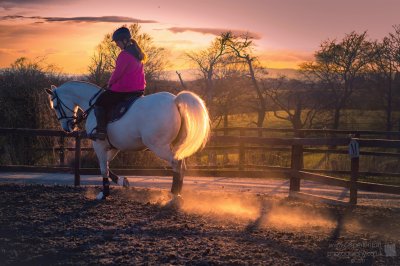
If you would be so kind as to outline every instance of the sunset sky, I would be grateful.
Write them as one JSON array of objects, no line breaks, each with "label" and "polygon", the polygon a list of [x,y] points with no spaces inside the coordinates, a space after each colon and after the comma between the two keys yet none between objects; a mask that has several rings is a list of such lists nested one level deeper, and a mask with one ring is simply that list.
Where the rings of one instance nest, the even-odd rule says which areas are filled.
[{"label": "sunset sky", "polygon": [[186,52],[204,48],[222,31],[247,32],[256,37],[257,52],[263,64],[270,68],[296,68],[299,63],[313,58],[313,52],[317,50],[323,40],[336,38],[341,39],[347,33],[353,31],[361,32],[367,29],[370,39],[380,39],[393,31],[392,26],[400,23],[400,0],[337,0],[333,1],[323,0],[249,0],[245,1],[221,0],[205,0],[201,1],[183,0],[120,0],[65,0],[61,1],[43,0],[0,0],[0,67],[7,67],[19,57],[27,57],[31,59],[45,57],[46,62],[57,65],[64,73],[85,73],[96,45],[100,43],[104,36],[123,24],[139,23],[143,31],[151,35],[156,45],[170,50],[171,70],[180,70],[188,67],[183,54]]}]

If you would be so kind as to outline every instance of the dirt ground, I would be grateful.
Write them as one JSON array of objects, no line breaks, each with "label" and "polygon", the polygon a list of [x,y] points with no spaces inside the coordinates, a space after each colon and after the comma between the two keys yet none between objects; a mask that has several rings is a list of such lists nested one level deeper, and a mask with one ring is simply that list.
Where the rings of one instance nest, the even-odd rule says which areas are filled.
[{"label": "dirt ground", "polygon": [[360,264],[365,265],[400,265],[400,207],[383,207],[363,206],[351,207],[302,202],[284,198],[272,198],[257,194],[243,193],[204,192],[188,191],[184,193],[185,204],[179,211],[164,207],[169,198],[168,191],[157,189],[112,189],[111,197],[105,201],[96,201],[95,196],[101,187],[82,187],[0,184],[0,265],[121,265],[328,265]]}]

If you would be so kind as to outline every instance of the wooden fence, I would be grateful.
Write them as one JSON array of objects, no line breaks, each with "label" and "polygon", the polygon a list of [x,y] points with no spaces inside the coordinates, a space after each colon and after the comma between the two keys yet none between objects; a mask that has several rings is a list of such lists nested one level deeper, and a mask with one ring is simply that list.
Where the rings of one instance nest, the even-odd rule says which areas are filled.
[{"label": "wooden fence", "polygon": [[[300,193],[300,180],[310,180],[328,185],[344,187],[350,189],[350,204],[357,204],[357,193],[358,189],[374,192],[400,194],[400,186],[385,185],[358,181],[359,171],[359,156],[352,156],[351,163],[350,180],[334,177],[313,172],[303,169],[303,153],[312,150],[322,152],[327,150],[316,149],[315,147],[348,147],[351,140],[361,147],[372,147],[400,149],[400,141],[389,139],[367,139],[359,138],[360,135],[382,135],[396,138],[400,136],[399,132],[353,131],[311,130],[316,134],[325,134],[325,137],[262,137],[246,136],[245,131],[254,129],[234,128],[236,129],[223,129],[225,136],[220,136],[216,132],[211,138],[208,150],[237,149],[239,156],[239,162],[236,170],[232,169],[189,169],[187,175],[208,176],[250,176],[254,177],[265,176],[284,177],[290,179],[290,194],[295,195]],[[92,174],[99,173],[98,169],[81,169],[81,141],[86,138],[86,133],[82,131],[67,133],[63,131],[51,130],[13,129],[0,128],[0,135],[52,136],[61,138],[59,150],[60,162],[63,162],[65,150],[75,150],[75,162],[73,168],[75,185],[80,186],[80,174]],[[261,147],[289,147],[291,154],[291,160],[290,167],[266,167],[262,170],[247,170],[245,164],[245,150]],[[0,170],[17,171],[67,171],[71,168],[61,167],[53,167],[0,166]],[[151,169],[121,169],[116,173],[138,175],[171,175],[171,170]],[[64,146],[64,138],[75,138],[75,148]],[[230,131],[239,130],[239,136],[234,136],[225,133]],[[357,139],[352,136],[337,137],[340,134],[350,134],[357,135]],[[283,132],[282,130],[268,129],[267,131]],[[328,133],[336,136],[327,138]],[[313,149],[305,149],[304,146],[313,147]],[[342,148],[339,153],[344,153]],[[256,129],[258,133],[262,129]],[[337,150],[332,148],[331,152]]]}]

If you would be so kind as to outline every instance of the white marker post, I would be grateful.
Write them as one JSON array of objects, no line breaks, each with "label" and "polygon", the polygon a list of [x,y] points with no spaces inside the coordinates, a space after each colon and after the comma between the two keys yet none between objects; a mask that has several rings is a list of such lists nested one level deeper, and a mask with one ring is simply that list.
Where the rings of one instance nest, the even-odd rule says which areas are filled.
[{"label": "white marker post", "polygon": [[357,184],[359,169],[359,154],[360,156],[359,144],[357,140],[352,138],[350,141],[349,146],[349,155],[351,159],[351,169],[350,190],[350,204],[356,205],[357,203]]}]

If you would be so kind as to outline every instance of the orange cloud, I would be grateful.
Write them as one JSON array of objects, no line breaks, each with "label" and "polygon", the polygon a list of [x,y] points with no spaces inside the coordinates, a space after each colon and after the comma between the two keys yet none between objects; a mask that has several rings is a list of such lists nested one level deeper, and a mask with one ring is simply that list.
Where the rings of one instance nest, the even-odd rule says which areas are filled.
[{"label": "orange cloud", "polygon": [[264,51],[260,52],[260,60],[265,60],[276,61],[287,62],[308,61],[313,60],[313,53],[311,52],[298,51],[286,50],[273,50],[271,51]]},{"label": "orange cloud", "polygon": [[[101,31],[105,28],[110,28],[110,32],[114,26],[113,24],[107,25],[94,23],[87,27],[82,27],[78,24],[74,23],[62,28],[58,23],[32,24],[27,24],[25,21],[24,24],[18,23],[11,23],[7,25],[0,24],[0,38],[1,42],[0,51],[0,68],[7,67],[18,58],[23,56],[31,59],[40,58],[46,58],[47,63],[59,66],[63,72],[70,73],[85,73],[90,62],[90,58],[96,46],[102,39],[105,33]],[[60,39],[60,31],[63,35]]]},{"label": "orange cloud", "polygon": [[15,51],[16,50],[10,49],[8,49],[0,48],[0,55],[13,55]]},{"label": "orange cloud", "polygon": [[203,34],[211,34],[217,36],[224,32],[230,31],[235,35],[239,36],[246,35],[246,34],[256,40],[261,39],[262,36],[260,34],[243,30],[235,30],[216,28],[202,28],[182,27],[170,27],[172,28],[168,28],[168,30],[174,33],[191,32],[195,32]]},{"label": "orange cloud", "polygon": [[313,60],[313,52],[309,52],[290,50],[272,50],[268,51],[262,51],[258,53],[258,57],[261,64],[269,68],[287,69],[288,68],[294,69],[298,69],[299,65],[304,62]]}]

